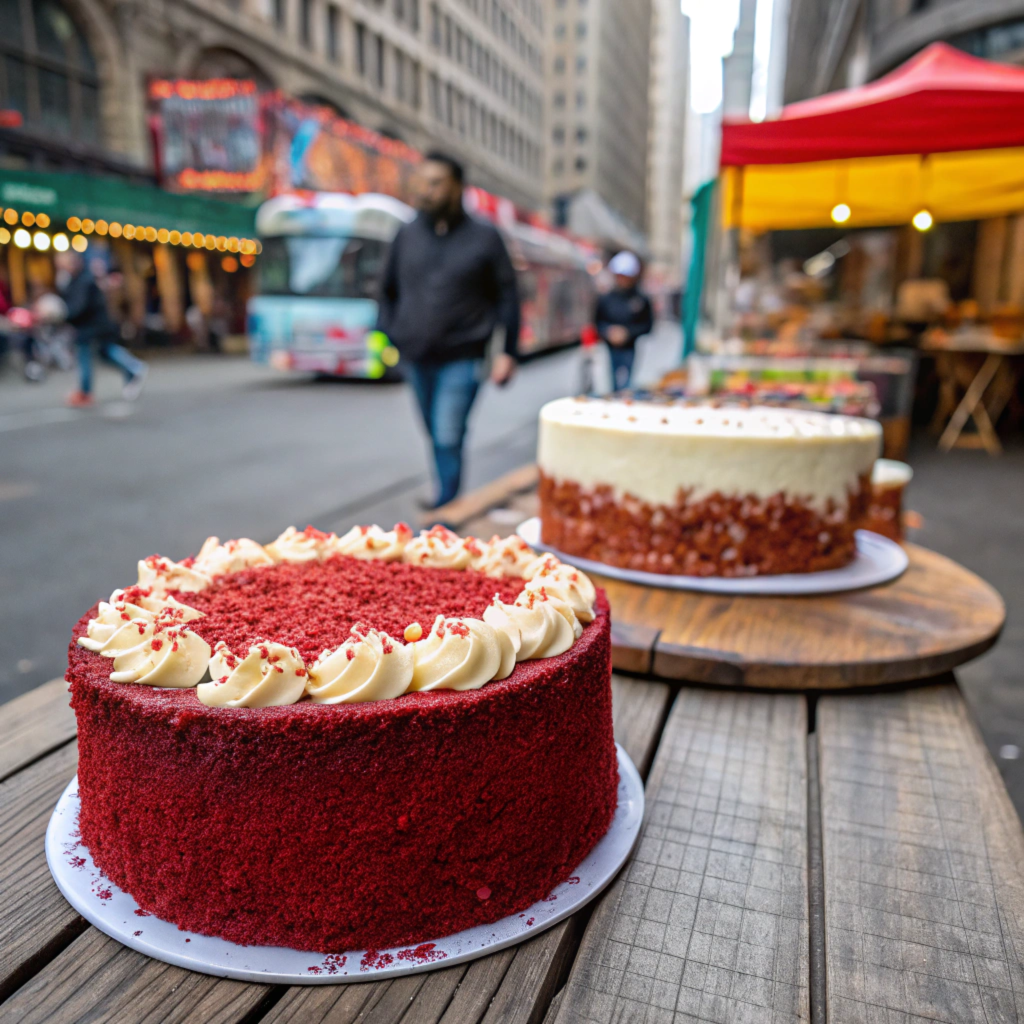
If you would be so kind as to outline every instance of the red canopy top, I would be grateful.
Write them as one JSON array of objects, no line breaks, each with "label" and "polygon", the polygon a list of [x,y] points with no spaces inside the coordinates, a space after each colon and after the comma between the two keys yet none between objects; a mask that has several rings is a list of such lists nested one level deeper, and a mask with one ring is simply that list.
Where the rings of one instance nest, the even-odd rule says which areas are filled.
[{"label": "red canopy top", "polygon": [[728,119],[723,125],[721,166],[794,163],[901,154],[921,154],[1024,146],[1024,68],[997,64],[971,56],[944,43],[933,43],[883,78],[863,86],[831,93],[786,106],[778,119],[758,123]]}]

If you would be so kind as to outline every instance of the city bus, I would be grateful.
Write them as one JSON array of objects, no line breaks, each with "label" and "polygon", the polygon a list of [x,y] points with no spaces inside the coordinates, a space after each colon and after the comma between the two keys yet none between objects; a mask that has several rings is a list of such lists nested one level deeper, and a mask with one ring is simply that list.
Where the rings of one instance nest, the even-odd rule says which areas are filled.
[{"label": "city bus", "polygon": [[[258,262],[259,280],[257,294],[248,300],[247,323],[252,359],[278,369],[351,378],[381,379],[397,376],[398,353],[374,327],[377,314],[376,296],[389,244],[401,226],[416,215],[410,206],[383,194],[287,193],[266,201],[257,212],[256,227],[263,249]],[[517,272],[522,304],[521,349],[524,355],[575,342],[592,319],[594,299],[593,253],[564,235],[504,215],[500,219],[468,203],[477,215],[494,221],[503,234]]]}]

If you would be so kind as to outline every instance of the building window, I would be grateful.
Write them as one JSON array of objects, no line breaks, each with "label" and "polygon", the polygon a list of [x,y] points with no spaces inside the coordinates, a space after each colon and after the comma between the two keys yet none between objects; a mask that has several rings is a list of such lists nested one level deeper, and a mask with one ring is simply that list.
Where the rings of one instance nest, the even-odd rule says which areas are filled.
[{"label": "building window", "polygon": [[555,126],[552,131],[552,141],[556,144],[564,144],[565,140],[565,130],[563,126]]},{"label": "building window", "polygon": [[440,85],[438,77],[435,73],[430,73],[428,83],[429,102],[432,116],[439,121],[442,119],[441,100]]},{"label": "building window", "polygon": [[586,93],[582,90],[578,90],[576,93],[576,110],[584,110],[586,106]]},{"label": "building window", "polygon": [[397,98],[402,102],[406,101],[407,86],[406,79],[406,58],[404,53],[396,49],[394,62],[395,64],[395,85]]},{"label": "building window", "polygon": [[312,0],[300,0],[300,40],[304,46],[310,47],[311,42]]},{"label": "building window", "polygon": [[274,22],[280,28],[286,28],[287,22],[287,0],[274,0],[273,7]]},{"label": "building window", "polygon": [[341,52],[340,28],[341,12],[337,6],[330,4],[327,8],[326,47],[328,59],[334,62],[339,61]]},{"label": "building window", "polygon": [[576,72],[580,74],[585,72],[587,65],[587,60],[585,55],[579,55],[576,59]]},{"label": "building window", "polygon": [[439,10],[436,3],[431,5],[430,13],[431,23],[431,39],[433,44],[436,48],[440,48],[442,42],[441,19]]},{"label": "building window", "polygon": [[564,171],[564,161],[560,158],[553,161],[552,166],[552,172],[554,176],[561,176]]},{"label": "building window", "polygon": [[576,129],[576,141],[581,144],[586,143],[588,136],[588,132],[586,127],[581,126]]},{"label": "building window", "polygon": [[376,35],[376,79],[378,88],[383,91],[385,87],[385,42],[382,36]]},{"label": "building window", "polygon": [[580,156],[575,159],[575,170],[578,172],[584,172],[587,168],[587,161],[585,157]]},{"label": "building window", "polygon": [[413,108],[419,110],[421,103],[421,69],[418,62],[412,61],[411,66],[410,85],[411,89],[410,98],[410,104]]},{"label": "building window", "polygon": [[4,0],[0,5],[0,27],[3,37],[4,69],[2,106],[19,112],[28,126],[56,136],[75,138],[95,145],[99,133],[98,80],[94,60],[84,37],[74,21],[57,0]]},{"label": "building window", "polygon": [[566,97],[564,92],[558,91],[553,96],[553,107],[556,109],[564,109],[566,104]]},{"label": "building window", "polygon": [[446,102],[445,103],[445,120],[448,126],[452,127],[454,123],[454,89],[451,83],[447,83],[445,89]]},{"label": "building window", "polygon": [[356,68],[359,75],[365,77],[367,73],[366,32],[365,25],[356,22],[355,29],[356,55]]},{"label": "building window", "polygon": [[557,74],[561,74],[565,72],[565,60],[563,56],[558,56],[554,59],[553,66],[553,71]]},{"label": "building window", "polygon": [[420,0],[408,0],[408,14],[410,26],[413,32],[418,32],[420,25]]},{"label": "building window", "polygon": [[564,40],[566,35],[566,26],[564,22],[555,25],[554,36],[556,40]]},{"label": "building window", "polygon": [[451,19],[447,14],[444,18],[444,46],[447,56],[451,57],[453,52],[453,27]]},{"label": "building window", "polygon": [[576,26],[576,35],[577,39],[582,39],[586,38],[587,32],[587,22],[580,20]]}]

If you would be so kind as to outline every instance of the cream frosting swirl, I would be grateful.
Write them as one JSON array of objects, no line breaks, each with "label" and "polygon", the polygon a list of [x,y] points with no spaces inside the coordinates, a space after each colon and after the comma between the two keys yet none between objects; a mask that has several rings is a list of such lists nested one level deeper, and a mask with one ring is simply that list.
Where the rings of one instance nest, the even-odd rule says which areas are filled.
[{"label": "cream frosting swirl", "polygon": [[272,642],[258,642],[250,647],[247,655],[243,659],[238,657],[221,641],[217,646],[209,663],[211,681],[197,686],[197,696],[202,703],[210,707],[250,708],[289,705],[298,701],[304,693],[307,681],[307,670],[297,650]]},{"label": "cream frosting swirl", "polygon": [[502,642],[493,626],[479,619],[446,618],[439,614],[428,636],[411,644],[413,660],[413,677],[409,687],[409,691],[422,691],[448,689],[461,691],[479,688],[496,677],[505,664]]},{"label": "cream frosting swirl", "polygon": [[385,531],[377,525],[367,526],[356,526],[340,537],[336,538],[332,546],[332,552],[362,560],[376,560],[388,562],[401,560],[406,547],[413,537],[412,530],[404,523],[397,523],[392,531]]},{"label": "cream frosting swirl", "polygon": [[531,574],[525,586],[525,591],[538,593],[563,602],[571,608],[580,622],[585,624],[593,621],[595,614],[596,590],[591,580],[579,570],[563,563],[554,556],[549,555],[537,565],[531,567]]},{"label": "cream frosting swirl", "polygon": [[[582,633],[582,626],[569,605],[555,598],[524,590],[512,605],[504,604],[497,595],[484,613],[484,621],[499,631],[509,635],[515,648],[516,662],[557,656],[567,651]],[[518,632],[518,644],[515,638]]]},{"label": "cream frosting swirl", "polygon": [[406,545],[403,554],[403,561],[425,567],[463,570],[469,567],[474,556],[474,550],[478,544],[474,538],[462,538],[442,525],[436,525],[428,531],[423,531]]},{"label": "cream frosting swirl", "polygon": [[197,592],[205,589],[213,582],[208,575],[195,569],[191,559],[179,563],[159,555],[152,555],[138,562],[138,587],[149,590],[153,597],[165,597],[170,591]]},{"label": "cream frosting swirl", "polygon": [[107,657],[114,657],[117,652],[137,644],[139,633],[135,620],[155,621],[159,617],[163,623],[184,623],[202,617],[202,613],[170,597],[156,598],[142,587],[114,590],[109,602],[100,602],[95,617],[90,620],[87,626],[87,635],[78,638],[78,645]]},{"label": "cream frosting swirl", "polygon": [[305,690],[314,702],[326,704],[355,703],[397,698],[406,692],[413,679],[413,649],[394,640],[385,632],[357,627],[352,628],[353,637],[333,650],[325,650],[310,668]]},{"label": "cream frosting swirl", "polygon": [[131,631],[120,630],[115,638],[118,649],[110,648],[108,656],[113,656],[113,671],[110,675],[111,682],[134,683],[167,688],[193,688],[205,674],[211,655],[210,647],[202,637],[179,624],[136,618],[129,624],[135,627],[135,636],[129,636]]},{"label": "cream frosting swirl", "polygon": [[322,532],[309,525],[304,530],[298,531],[294,526],[290,526],[274,541],[267,545],[265,550],[275,562],[307,562],[321,560],[331,553],[337,538],[335,534]]},{"label": "cream frosting swirl", "polygon": [[495,536],[486,542],[477,542],[479,553],[472,556],[471,568],[489,577],[512,577],[525,578],[529,567],[537,561],[537,553],[521,538],[517,536],[502,538]]},{"label": "cream frosting swirl", "polygon": [[212,536],[207,538],[195,559],[194,569],[212,578],[220,575],[237,572],[249,568],[269,566],[276,563],[263,546],[248,538],[228,540],[222,545],[217,537]]}]

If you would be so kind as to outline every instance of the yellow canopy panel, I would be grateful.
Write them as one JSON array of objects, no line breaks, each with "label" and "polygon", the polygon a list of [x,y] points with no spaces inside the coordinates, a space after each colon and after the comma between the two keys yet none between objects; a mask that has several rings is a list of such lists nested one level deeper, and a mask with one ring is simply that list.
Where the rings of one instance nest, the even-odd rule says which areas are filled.
[{"label": "yellow canopy panel", "polygon": [[1024,210],[1024,148],[1008,148],[982,151],[879,157],[797,164],[759,165],[723,168],[723,225],[759,231],[820,227],[833,225],[832,210],[839,203],[851,208],[846,227],[884,226],[908,223],[918,210],[928,209],[936,221],[980,219]]}]

